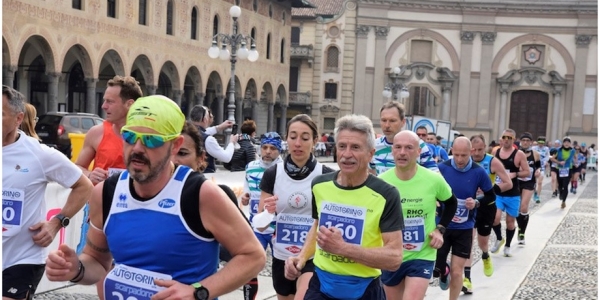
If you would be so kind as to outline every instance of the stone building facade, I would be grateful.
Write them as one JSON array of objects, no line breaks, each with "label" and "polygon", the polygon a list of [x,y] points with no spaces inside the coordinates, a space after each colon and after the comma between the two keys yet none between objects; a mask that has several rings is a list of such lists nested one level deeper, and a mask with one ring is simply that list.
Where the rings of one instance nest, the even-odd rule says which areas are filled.
[{"label": "stone building facade", "polygon": [[[489,139],[498,139],[505,128],[513,128],[519,136],[524,131],[554,139],[567,135],[579,141],[597,142],[598,128],[598,79],[597,1],[562,1],[526,2],[514,0],[491,1],[409,0],[358,0],[356,19],[355,60],[354,92],[351,111],[368,115],[378,125],[379,109],[385,100],[381,93],[389,83],[404,84],[409,88],[410,97],[398,100],[404,102],[408,115],[419,115],[451,121],[453,128],[468,136],[481,133]],[[399,75],[390,71],[400,66]]]},{"label": "stone building facade", "polygon": [[141,83],[144,94],[164,94],[180,104],[185,114],[194,105],[200,103],[212,108],[217,123],[227,118],[227,91],[231,76],[231,62],[209,59],[207,52],[215,33],[232,33],[232,21],[228,10],[234,3],[242,7],[238,32],[255,38],[259,59],[254,63],[238,60],[235,74],[236,118],[239,123],[246,118],[256,119],[259,133],[281,129],[275,119],[274,106],[288,107],[288,94],[291,8],[306,5],[300,0],[275,1],[267,0],[74,0],[4,0],[3,7],[2,42],[3,84],[8,84],[23,92],[29,101],[37,107],[39,114],[57,110],[87,112],[102,114],[101,105],[106,82],[115,75],[132,75]]}]

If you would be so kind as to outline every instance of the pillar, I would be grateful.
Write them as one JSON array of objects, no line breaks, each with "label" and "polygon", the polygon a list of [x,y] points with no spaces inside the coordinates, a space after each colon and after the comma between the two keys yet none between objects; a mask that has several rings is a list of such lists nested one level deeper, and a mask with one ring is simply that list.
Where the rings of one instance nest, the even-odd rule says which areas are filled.
[{"label": "pillar", "polygon": [[274,131],[273,127],[274,123],[274,103],[270,102],[269,104],[268,102],[268,114],[267,127],[267,131],[269,132]]},{"label": "pillar", "polygon": [[286,132],[287,118],[287,105],[281,105],[281,117],[279,127],[278,133],[279,132],[281,136],[284,136],[285,130]]},{"label": "pillar", "polygon": [[371,113],[371,117],[374,123],[379,123],[380,116],[379,115],[379,111],[384,102],[382,94],[386,81],[387,77],[385,73],[386,66],[385,65],[385,59],[387,47],[387,36],[389,32],[389,27],[385,27],[375,26],[374,31],[376,36],[375,47],[374,75],[373,86]]},{"label": "pillar", "polygon": [[560,132],[559,134],[560,106],[562,101],[563,85],[557,85],[553,91],[553,96],[554,96],[552,116],[551,123],[552,124],[550,137],[548,137],[548,140],[551,140],[561,136]]},{"label": "pillar", "polygon": [[500,90],[501,94],[500,109],[499,121],[499,125],[498,129],[500,133],[501,132],[503,131],[507,128],[506,121],[507,117],[507,113],[508,89],[508,84],[501,84]]},{"label": "pillar", "polygon": [[146,85],[146,90],[147,88],[148,95],[145,96],[154,95],[156,94],[157,86],[153,85]]},{"label": "pillar", "polygon": [[571,101],[571,114],[570,118],[566,114],[562,117],[570,120],[570,124],[568,130],[570,132],[577,131],[582,131],[583,123],[583,105],[585,89],[585,84],[587,68],[589,45],[592,39],[592,35],[577,35],[575,38],[576,45],[575,60],[575,68],[573,82],[573,95]]},{"label": "pillar", "polygon": [[87,78],[85,79],[86,85],[86,112],[96,114],[98,113],[97,110],[98,105],[96,97],[96,85],[98,81],[98,79],[94,78]]},{"label": "pillar", "polygon": [[214,111],[213,114],[215,118],[214,124],[220,124],[223,122],[224,118],[224,102],[225,96],[223,95],[219,95],[215,98],[217,98],[218,105],[217,106],[218,108],[216,113],[216,115]]},{"label": "pillar", "polygon": [[365,92],[365,74],[366,66],[367,44],[367,38],[371,27],[364,25],[357,25],[355,30],[356,34],[356,45],[355,68],[354,98],[353,101],[353,112],[363,114],[367,116],[371,115],[371,107],[370,101],[366,101]]},{"label": "pillar", "polygon": [[456,121],[457,127],[468,127],[468,118],[470,97],[471,67],[471,62],[473,43],[475,32],[469,31],[461,31],[460,35],[461,43],[461,49],[459,83],[459,90]]},{"label": "pillar", "polygon": [[6,85],[10,87],[15,88],[14,85],[14,79],[15,73],[18,69],[18,67],[13,65],[6,65],[8,66],[3,66],[3,85]]},{"label": "pillar", "polygon": [[493,46],[496,36],[496,32],[482,32],[481,35],[482,47],[481,51],[480,72],[480,77],[478,99],[478,107],[476,111],[477,117],[477,127],[482,128],[489,128],[490,126],[489,122],[492,118],[490,114],[491,97],[492,69],[492,62],[494,57]]},{"label": "pillar", "polygon": [[258,102],[256,99],[251,99],[251,105],[252,111],[251,116],[252,114],[252,120],[255,120],[253,121],[258,122]]},{"label": "pillar", "polygon": [[48,105],[47,110],[50,111],[58,111],[58,87],[59,81],[61,74],[60,72],[49,72],[51,73],[47,73],[49,81],[48,86]]},{"label": "pillar", "polygon": [[442,120],[450,120],[450,104],[451,98],[452,86],[451,88],[452,83],[450,83],[450,86],[444,85],[442,88]]},{"label": "pillar", "polygon": [[172,90],[173,99],[172,99],[177,105],[181,107],[182,94],[182,90]]}]

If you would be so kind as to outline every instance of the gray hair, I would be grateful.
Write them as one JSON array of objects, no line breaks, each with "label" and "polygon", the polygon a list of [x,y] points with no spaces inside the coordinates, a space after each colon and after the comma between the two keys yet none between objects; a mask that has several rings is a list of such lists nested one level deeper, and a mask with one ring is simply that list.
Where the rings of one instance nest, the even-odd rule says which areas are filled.
[{"label": "gray hair", "polygon": [[205,117],[207,113],[207,109],[204,106],[200,105],[195,105],[192,109],[190,113],[189,117],[192,122],[202,122]]},{"label": "gray hair", "polygon": [[339,133],[343,130],[349,130],[362,133],[366,135],[367,144],[370,150],[375,148],[375,134],[372,122],[368,117],[362,115],[350,114],[352,115],[347,115],[339,119],[336,123],[336,127],[334,131],[334,137],[337,142]]},{"label": "gray hair", "polygon": [[25,113],[25,98],[23,94],[16,90],[8,86],[4,85],[3,86],[3,90],[2,95],[7,97],[8,101],[8,105],[9,105],[11,109],[13,114],[24,113]]}]

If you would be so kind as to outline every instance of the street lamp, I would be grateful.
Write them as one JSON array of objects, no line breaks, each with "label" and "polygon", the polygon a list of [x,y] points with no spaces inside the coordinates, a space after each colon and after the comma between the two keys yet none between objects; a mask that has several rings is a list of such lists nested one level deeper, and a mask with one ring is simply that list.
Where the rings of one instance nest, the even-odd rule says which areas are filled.
[{"label": "street lamp", "polygon": [[[229,13],[233,20],[233,27],[232,34],[217,33],[213,38],[212,45],[208,50],[209,57],[213,59],[230,60],[231,64],[231,74],[230,83],[228,91],[228,104],[227,108],[228,112],[228,120],[235,122],[235,111],[236,107],[235,102],[235,65],[238,58],[242,60],[247,59],[251,62],[255,62],[258,58],[259,55],[256,49],[255,41],[252,37],[243,35],[238,33],[238,19],[241,15],[241,8],[235,5],[230,8]],[[229,128],[225,130],[227,142],[233,129]],[[246,47],[248,41],[251,43],[250,50]],[[219,39],[221,43],[221,47],[219,50]],[[228,44],[231,48],[231,54],[228,48]]]},{"label": "street lamp", "polygon": [[403,103],[405,98],[408,98],[410,94],[408,88],[402,83],[398,81],[399,76],[402,72],[401,67],[394,67],[390,75],[394,80],[393,82],[388,82],[385,86],[382,95],[385,98],[391,99],[392,97],[396,100],[400,99]]}]

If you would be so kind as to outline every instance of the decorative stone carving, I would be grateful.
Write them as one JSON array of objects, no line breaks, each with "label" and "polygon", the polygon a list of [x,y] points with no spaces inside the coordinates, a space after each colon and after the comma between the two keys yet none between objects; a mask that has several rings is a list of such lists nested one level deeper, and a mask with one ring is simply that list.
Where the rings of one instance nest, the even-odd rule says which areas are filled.
[{"label": "decorative stone carving", "polygon": [[497,35],[497,33],[495,32],[483,32],[482,31],[481,36],[482,43],[487,44],[493,44]]},{"label": "decorative stone carving", "polygon": [[475,36],[475,32],[469,31],[461,31],[460,33],[460,37],[461,41],[466,42],[471,42],[473,41]]},{"label": "decorative stone carving", "polygon": [[581,46],[589,46],[590,43],[592,39],[592,36],[590,35],[575,35],[576,45]]},{"label": "decorative stone carving", "polygon": [[355,31],[357,36],[361,36],[366,37],[368,34],[370,30],[370,26],[364,25],[357,25]]},{"label": "decorative stone carving", "polygon": [[388,34],[390,29],[388,28],[390,27],[379,26],[375,26],[374,30],[376,35],[376,36],[381,38],[383,37],[387,37]]}]

